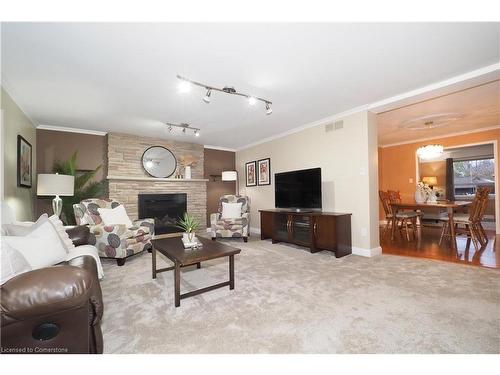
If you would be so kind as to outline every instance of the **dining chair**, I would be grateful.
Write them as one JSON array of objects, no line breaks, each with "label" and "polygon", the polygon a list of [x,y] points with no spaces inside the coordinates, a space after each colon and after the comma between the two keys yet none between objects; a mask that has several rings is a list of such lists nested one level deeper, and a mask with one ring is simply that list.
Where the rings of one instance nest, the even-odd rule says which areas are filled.
[{"label": "dining chair", "polygon": [[[469,207],[468,213],[458,213],[454,215],[455,235],[467,235],[467,243],[468,245],[472,239],[472,242],[476,251],[487,243],[487,237],[481,222],[485,212],[489,194],[489,189],[484,187],[478,187],[472,203]],[[444,237],[451,237],[450,224],[448,216],[442,216],[439,220],[444,222],[439,242],[441,246]]]},{"label": "dining chair", "polygon": [[[410,211],[405,211],[396,213],[396,227],[401,230],[404,228],[405,230],[407,241],[410,241],[410,235],[409,222],[412,226],[413,239],[417,237],[416,223],[418,215],[416,212]],[[392,228],[393,219],[394,215],[391,203],[395,203],[400,202],[396,195],[391,196],[388,192],[383,191],[379,191],[379,196],[381,200],[384,210],[387,222],[385,226],[383,232],[385,236],[386,230]]]}]

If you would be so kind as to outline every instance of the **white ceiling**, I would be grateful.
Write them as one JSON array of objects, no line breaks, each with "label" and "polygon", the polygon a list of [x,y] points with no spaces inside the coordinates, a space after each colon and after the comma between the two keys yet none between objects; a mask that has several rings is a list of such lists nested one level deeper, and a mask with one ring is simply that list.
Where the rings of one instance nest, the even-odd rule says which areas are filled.
[{"label": "white ceiling", "polygon": [[[377,118],[378,128],[378,139],[379,145],[384,146],[401,143],[405,143],[417,140],[443,136],[456,133],[475,131],[486,128],[500,127],[500,81],[493,82],[421,102],[379,114]],[[446,113],[459,114],[461,118],[450,122],[441,127],[432,129],[410,130],[399,127],[407,121],[429,116]]]},{"label": "white ceiling", "polygon": [[[2,23],[2,81],[4,86],[28,115],[38,124],[106,131],[116,131],[165,138],[169,137],[162,122],[186,122],[202,129],[202,136],[198,138],[183,136],[178,138],[221,147],[237,148],[349,109],[383,99],[499,62],[499,28],[498,23],[322,24],[259,24],[73,23]],[[240,91],[272,100],[274,113],[268,117],[260,104],[250,108],[243,98],[213,92],[210,105],[201,100],[205,92],[200,88],[183,95],[178,92],[176,73],[215,86],[231,85]]]}]

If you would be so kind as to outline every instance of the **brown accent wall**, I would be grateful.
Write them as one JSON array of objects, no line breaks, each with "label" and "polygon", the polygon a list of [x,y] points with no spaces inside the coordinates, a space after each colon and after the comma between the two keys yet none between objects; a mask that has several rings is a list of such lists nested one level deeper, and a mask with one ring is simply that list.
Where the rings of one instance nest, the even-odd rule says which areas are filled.
[{"label": "brown accent wall", "polygon": [[[95,168],[100,165],[102,166],[100,170],[96,175],[95,180],[99,181],[104,179],[107,173],[107,158],[106,153],[107,143],[106,136],[48,130],[37,129],[37,146],[36,150],[37,160],[37,173],[52,173],[52,169],[55,161],[61,161],[68,160],[76,150],[78,152],[77,163],[77,168],[83,170],[90,170]],[[52,213],[51,203],[52,197],[38,198],[36,208],[38,216],[45,212]]]},{"label": "brown accent wall", "polygon": [[221,175],[222,171],[235,170],[235,152],[204,148],[204,178],[209,179],[207,186],[207,226],[210,226],[210,214],[217,212],[219,199],[223,195],[236,193],[236,182],[226,182],[221,180]]}]

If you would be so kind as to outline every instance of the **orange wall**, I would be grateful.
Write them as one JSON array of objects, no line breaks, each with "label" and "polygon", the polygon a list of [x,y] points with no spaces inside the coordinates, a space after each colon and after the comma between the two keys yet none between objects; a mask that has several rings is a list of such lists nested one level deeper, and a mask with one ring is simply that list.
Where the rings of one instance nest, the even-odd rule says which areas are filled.
[{"label": "orange wall", "polygon": [[[426,141],[384,148],[379,148],[379,190],[399,190],[403,200],[410,200],[414,199],[416,171],[416,151],[418,147],[431,143],[437,143],[441,144],[445,147],[457,146],[478,143],[486,141],[496,140],[500,146],[500,129],[496,129],[487,131]],[[499,147],[497,147],[497,160],[500,160],[500,156]],[[411,184],[409,181],[410,178],[414,180]],[[497,212],[500,212],[500,208],[497,206]],[[383,218],[383,212],[381,212],[381,218]]]}]

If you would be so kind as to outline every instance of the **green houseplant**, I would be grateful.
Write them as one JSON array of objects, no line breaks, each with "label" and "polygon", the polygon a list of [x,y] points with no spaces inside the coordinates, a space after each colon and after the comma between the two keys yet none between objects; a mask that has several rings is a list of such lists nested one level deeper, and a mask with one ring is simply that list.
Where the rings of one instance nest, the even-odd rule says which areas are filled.
[{"label": "green houseplant", "polygon": [[76,224],[73,209],[73,204],[79,204],[82,200],[90,198],[97,198],[102,195],[104,188],[104,181],[91,181],[102,166],[100,165],[93,170],[87,171],[77,171],[77,152],[74,152],[70,159],[65,161],[55,161],[53,168],[53,173],[56,173],[75,176],[74,196],[63,197],[63,209],[62,207],[63,218],[66,225],[72,225]]},{"label": "green houseplant", "polygon": [[199,227],[199,222],[194,216],[189,214],[186,211],[181,219],[180,217],[177,221],[177,225],[176,226],[184,231],[183,236],[185,239],[186,237],[189,242],[193,241],[196,229]]}]

